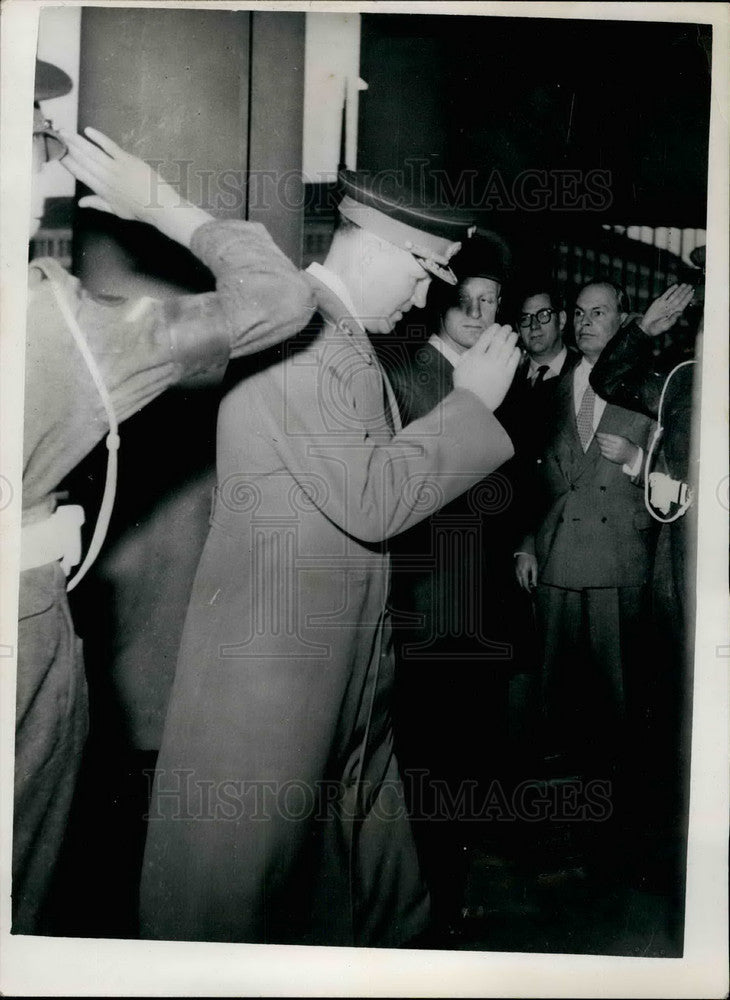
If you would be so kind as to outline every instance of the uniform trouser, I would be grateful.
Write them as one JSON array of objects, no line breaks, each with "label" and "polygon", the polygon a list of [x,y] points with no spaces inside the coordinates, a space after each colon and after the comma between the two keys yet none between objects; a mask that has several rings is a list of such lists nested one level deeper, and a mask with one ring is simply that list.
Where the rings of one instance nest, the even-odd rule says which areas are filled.
[{"label": "uniform trouser", "polygon": [[66,579],[57,562],[21,573],[16,712],[14,810],[13,835],[12,933],[44,933],[43,908],[54,876],[69,815],[88,725],[87,693],[79,638],[75,635],[66,593]]}]

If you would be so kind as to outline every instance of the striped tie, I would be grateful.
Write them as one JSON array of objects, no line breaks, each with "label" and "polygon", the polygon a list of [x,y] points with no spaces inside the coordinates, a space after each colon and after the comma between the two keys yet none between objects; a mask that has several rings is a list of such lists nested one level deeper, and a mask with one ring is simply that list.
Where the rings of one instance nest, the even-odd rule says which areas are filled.
[{"label": "striped tie", "polygon": [[593,427],[594,407],[596,395],[589,381],[584,392],[576,418],[577,430],[584,453],[588,449],[594,433]]}]

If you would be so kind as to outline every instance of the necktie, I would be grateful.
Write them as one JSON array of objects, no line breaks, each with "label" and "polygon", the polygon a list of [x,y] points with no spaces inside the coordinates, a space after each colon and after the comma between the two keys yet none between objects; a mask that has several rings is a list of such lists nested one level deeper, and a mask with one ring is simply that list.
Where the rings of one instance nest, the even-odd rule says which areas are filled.
[{"label": "necktie", "polygon": [[593,424],[595,398],[595,393],[589,381],[584,392],[576,418],[577,429],[581,444],[584,452],[587,451],[594,433]]},{"label": "necktie", "polygon": [[549,369],[549,365],[542,365],[538,367],[536,374],[532,383],[533,388],[539,386],[544,380]]}]

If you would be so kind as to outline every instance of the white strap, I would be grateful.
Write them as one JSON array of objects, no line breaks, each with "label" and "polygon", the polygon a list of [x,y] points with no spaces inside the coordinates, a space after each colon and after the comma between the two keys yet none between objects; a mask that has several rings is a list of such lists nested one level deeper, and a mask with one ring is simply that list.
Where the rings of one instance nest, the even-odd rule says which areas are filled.
[{"label": "white strap", "polygon": [[20,567],[21,571],[37,568],[60,560],[63,571],[67,576],[73,566],[77,565],[81,559],[81,527],[85,521],[83,507],[76,505],[64,505],[58,507],[54,513],[45,519],[22,526],[21,539]]},{"label": "white strap", "polygon": [[44,268],[44,272],[49,281],[56,301],[100,395],[106,414],[110,429],[106,438],[108,453],[106,476],[102,501],[91,542],[83,563],[67,586],[67,590],[72,590],[84,576],[95,560],[103,544],[108,528],[115,499],[119,445],[118,424],[110,396],[100,371],[76,318],[53,274]]},{"label": "white strap", "polygon": [[[692,489],[688,486],[683,492],[681,487],[686,485],[673,480],[659,473],[650,473],[654,453],[664,430],[662,422],[663,407],[666,392],[672,378],[678,370],[686,366],[695,364],[695,360],[688,360],[680,363],[670,372],[665,381],[660,397],[657,416],[657,426],[652,437],[645,465],[644,494],[644,501],[646,509],[654,519],[663,524],[672,523],[685,514],[692,503],[694,498]],[[659,509],[663,514],[668,513],[669,505],[662,495],[662,486],[666,490],[669,483],[675,485],[679,488],[678,509],[671,517],[660,517],[652,507],[652,503],[650,499],[650,490],[659,491],[658,503]]]}]

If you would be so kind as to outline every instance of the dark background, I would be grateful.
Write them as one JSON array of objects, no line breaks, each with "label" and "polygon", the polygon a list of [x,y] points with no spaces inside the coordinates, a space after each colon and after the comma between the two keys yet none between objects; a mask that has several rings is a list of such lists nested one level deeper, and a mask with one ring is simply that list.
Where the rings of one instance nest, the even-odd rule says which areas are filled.
[{"label": "dark background", "polygon": [[[389,16],[364,14],[362,26],[361,73],[369,88],[360,94],[359,167],[366,169],[402,168],[409,158],[425,157],[454,176],[472,168],[485,177],[496,168],[509,190],[521,171],[540,169],[610,170],[612,202],[601,214],[600,222],[632,220],[645,225],[704,227],[706,212],[711,30],[709,26],[599,21],[443,16]],[[530,213],[534,222],[572,225],[576,213],[549,210]]]}]

